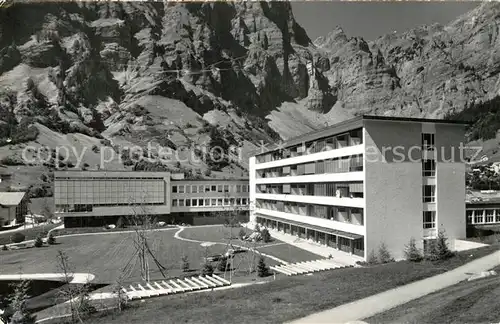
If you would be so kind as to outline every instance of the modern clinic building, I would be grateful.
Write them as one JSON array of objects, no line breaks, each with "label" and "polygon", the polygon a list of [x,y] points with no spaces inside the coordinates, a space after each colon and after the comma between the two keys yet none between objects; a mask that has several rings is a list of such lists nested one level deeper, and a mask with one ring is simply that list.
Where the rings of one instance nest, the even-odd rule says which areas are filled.
[{"label": "modern clinic building", "polygon": [[215,216],[214,212],[229,211],[237,211],[243,219],[248,216],[249,190],[247,180],[197,180],[179,179],[175,175],[168,172],[96,171],[56,171],[54,175],[54,199],[56,215],[64,219],[65,226],[69,227],[80,226],[101,226],[107,224],[115,224],[121,216],[127,219],[128,216],[146,214],[154,216],[159,221],[192,224],[196,225],[220,223],[224,221]]},{"label": "modern clinic building", "polygon": [[402,258],[405,245],[414,237],[418,247],[423,248],[427,240],[434,239],[440,230],[444,230],[452,245],[455,238],[465,238],[465,164],[461,156],[465,132],[465,123],[457,121],[371,116],[362,116],[294,138],[265,152],[260,152],[250,158],[250,202],[256,206],[250,212],[250,220],[291,235],[303,237],[366,259],[372,251],[376,252],[383,243],[396,259]]}]

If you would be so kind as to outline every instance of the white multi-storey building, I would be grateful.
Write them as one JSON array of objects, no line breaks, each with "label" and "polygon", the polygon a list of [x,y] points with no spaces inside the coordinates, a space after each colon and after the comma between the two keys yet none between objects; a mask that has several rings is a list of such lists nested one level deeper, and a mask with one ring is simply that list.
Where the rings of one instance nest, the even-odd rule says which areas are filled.
[{"label": "white multi-storey building", "polygon": [[435,238],[439,230],[445,231],[451,245],[456,238],[465,238],[465,186],[465,164],[462,157],[465,123],[460,121],[370,116],[361,116],[290,140],[270,150],[258,153],[250,159],[250,182],[251,220],[282,232],[308,239],[367,259],[372,250],[376,252],[383,243],[395,258],[402,258],[405,245],[413,238],[422,249],[426,240]]}]

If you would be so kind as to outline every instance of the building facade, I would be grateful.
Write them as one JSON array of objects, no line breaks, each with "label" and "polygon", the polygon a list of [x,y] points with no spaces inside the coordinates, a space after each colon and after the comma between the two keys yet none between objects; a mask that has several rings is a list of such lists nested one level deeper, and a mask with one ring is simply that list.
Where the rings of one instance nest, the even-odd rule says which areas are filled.
[{"label": "building facade", "polygon": [[[208,217],[210,212],[233,210],[248,209],[248,181],[236,180],[172,180],[178,178],[168,172],[93,171],[57,171],[54,175],[54,199],[56,216],[63,218],[66,226],[98,226],[117,223],[119,218],[126,219],[136,215],[150,215],[161,221],[184,223],[203,223],[196,216],[204,216],[206,223],[216,223]],[[222,195],[218,190],[221,185],[223,192],[232,204],[219,204],[217,199],[213,205],[213,199],[218,198]],[[225,187],[230,187],[232,191],[224,192]],[[214,184],[217,190],[211,192]],[[240,190],[245,184],[245,192]]]},{"label": "building facade", "polygon": [[367,116],[361,116],[290,140],[269,152],[260,152],[250,159],[250,201],[256,207],[251,210],[251,220],[286,233],[309,239],[367,259],[369,254],[384,244],[395,258],[402,258],[405,244],[413,237],[421,249],[425,241],[435,238],[439,230],[444,230],[451,240],[465,237],[465,222],[463,216],[465,212],[465,164],[462,158],[462,149],[465,131],[465,123],[453,121]]},{"label": "building facade", "polygon": [[5,226],[22,224],[25,223],[25,218],[28,211],[28,198],[25,192],[0,192],[0,227]]}]

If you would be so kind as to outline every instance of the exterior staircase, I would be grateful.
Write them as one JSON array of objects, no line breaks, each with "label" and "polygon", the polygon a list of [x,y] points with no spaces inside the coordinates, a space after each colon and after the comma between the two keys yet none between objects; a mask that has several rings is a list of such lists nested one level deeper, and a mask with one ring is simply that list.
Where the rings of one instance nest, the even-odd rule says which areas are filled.
[{"label": "exterior staircase", "polygon": [[295,263],[291,264],[275,266],[271,266],[270,269],[288,276],[307,274],[322,271],[337,269],[341,268],[352,267],[338,263],[331,259],[320,259],[318,260]]},{"label": "exterior staircase", "polygon": [[229,281],[214,274],[210,276],[196,276],[179,279],[174,279],[158,281],[154,281],[147,283],[136,283],[122,288],[122,292],[126,294],[127,298],[130,300],[147,298],[195,291],[212,289],[232,285]]}]

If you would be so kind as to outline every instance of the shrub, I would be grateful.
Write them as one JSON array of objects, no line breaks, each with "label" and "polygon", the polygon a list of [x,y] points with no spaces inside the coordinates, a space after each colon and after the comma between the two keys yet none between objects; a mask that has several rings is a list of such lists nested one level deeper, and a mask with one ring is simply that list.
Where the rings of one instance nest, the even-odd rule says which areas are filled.
[{"label": "shrub", "polygon": [[239,239],[242,240],[243,240],[246,235],[246,231],[242,228],[241,228],[238,234]]},{"label": "shrub", "polygon": [[7,251],[8,249],[8,247],[4,244],[2,247],[3,252],[4,251]]},{"label": "shrub", "polygon": [[50,233],[48,237],[47,242],[50,245],[54,245],[56,242],[55,235],[54,237],[53,233]]},{"label": "shrub", "polygon": [[447,242],[447,238],[444,231],[439,231],[436,239],[428,241],[428,247],[426,251],[426,259],[433,261],[442,260],[448,259],[454,255],[449,248]]},{"label": "shrub", "polygon": [[218,270],[222,272],[226,271],[226,270],[228,267],[228,263],[226,258],[222,258],[219,262],[217,268]]},{"label": "shrub", "polygon": [[271,236],[268,230],[269,229],[264,228],[261,232],[261,234],[263,242],[267,243],[271,241]]},{"label": "shrub", "polygon": [[15,232],[17,233],[12,234],[10,239],[12,243],[20,243],[24,241],[25,239],[25,235],[19,232]]},{"label": "shrub", "polygon": [[257,267],[258,275],[260,277],[265,277],[269,275],[269,270],[266,264],[265,263],[264,257],[260,256]]},{"label": "shrub", "polygon": [[368,255],[367,262],[369,264],[377,264],[378,262],[378,260],[376,254],[374,250],[371,250],[370,254]]},{"label": "shrub", "polygon": [[386,263],[393,262],[394,260],[390,254],[385,244],[386,243],[381,243],[378,253],[379,262],[382,263]]},{"label": "shrub", "polygon": [[181,265],[181,270],[184,272],[188,272],[190,270],[190,266],[188,261],[188,257],[187,256],[183,256],[182,258]]},{"label": "shrub", "polygon": [[202,275],[205,276],[209,276],[213,275],[214,271],[213,266],[208,262],[206,262],[203,267],[202,271]]},{"label": "shrub", "polygon": [[422,254],[416,246],[416,242],[414,238],[411,238],[409,244],[405,246],[405,248],[404,252],[406,260],[413,262],[420,262],[423,258]]},{"label": "shrub", "polygon": [[38,248],[38,247],[42,247],[43,245],[43,241],[41,237],[42,236],[37,236],[34,243],[34,246]]}]

